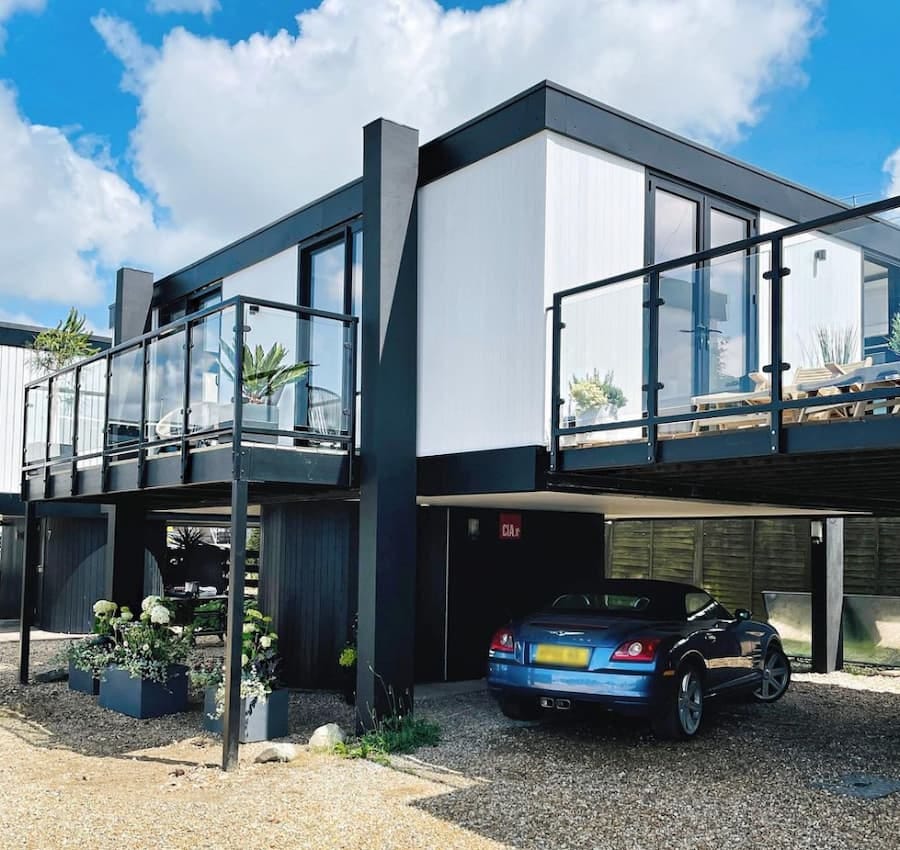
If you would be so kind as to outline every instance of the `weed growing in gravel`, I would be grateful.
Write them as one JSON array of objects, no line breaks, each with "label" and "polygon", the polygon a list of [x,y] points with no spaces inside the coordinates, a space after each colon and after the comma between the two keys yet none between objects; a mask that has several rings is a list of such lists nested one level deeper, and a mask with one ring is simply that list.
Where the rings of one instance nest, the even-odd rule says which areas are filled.
[{"label": "weed growing in gravel", "polygon": [[333,750],[336,754],[349,758],[367,758],[386,764],[388,755],[394,753],[410,753],[426,746],[436,746],[440,741],[440,727],[434,722],[407,714],[390,716],[377,722],[376,728],[349,742],[337,744]]},{"label": "weed growing in gravel", "polygon": [[387,695],[390,711],[380,716],[371,710],[372,729],[347,743],[337,744],[333,750],[336,754],[349,758],[368,758],[385,764],[390,753],[411,753],[422,747],[435,746],[440,742],[440,727],[434,722],[413,716],[411,709],[412,701],[409,692],[398,698],[391,685],[386,684],[382,676],[376,673],[376,677]]}]

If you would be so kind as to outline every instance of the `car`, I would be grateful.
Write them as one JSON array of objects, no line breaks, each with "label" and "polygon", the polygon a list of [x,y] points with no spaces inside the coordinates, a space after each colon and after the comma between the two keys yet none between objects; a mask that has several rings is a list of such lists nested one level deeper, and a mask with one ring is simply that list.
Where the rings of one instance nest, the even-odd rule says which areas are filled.
[{"label": "car", "polygon": [[749,611],[739,608],[732,614],[707,591],[687,584],[654,580],[603,580],[591,591],[562,594],[541,610],[498,629],[489,644],[487,683],[505,715],[517,719],[538,719],[544,714],[592,703],[620,713],[647,717],[658,738],[691,739],[700,729],[707,699],[734,695],[769,704],[781,698],[790,686],[791,668],[776,628],[753,620]]}]

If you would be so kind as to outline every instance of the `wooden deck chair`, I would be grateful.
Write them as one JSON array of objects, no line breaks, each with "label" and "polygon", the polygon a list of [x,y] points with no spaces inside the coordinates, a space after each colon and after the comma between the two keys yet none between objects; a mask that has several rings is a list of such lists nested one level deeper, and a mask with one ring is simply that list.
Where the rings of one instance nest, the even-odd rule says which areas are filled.
[{"label": "wooden deck chair", "polygon": [[835,374],[840,375],[845,375],[850,374],[860,369],[871,367],[873,364],[871,355],[863,360],[840,364],[830,363],[825,365],[835,370]]}]

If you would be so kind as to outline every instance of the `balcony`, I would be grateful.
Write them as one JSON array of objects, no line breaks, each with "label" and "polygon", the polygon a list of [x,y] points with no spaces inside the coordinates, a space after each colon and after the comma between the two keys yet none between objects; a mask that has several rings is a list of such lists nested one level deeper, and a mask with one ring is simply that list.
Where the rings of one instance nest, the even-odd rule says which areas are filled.
[{"label": "balcony", "polygon": [[112,494],[148,491],[171,503],[222,502],[232,480],[246,479],[258,491],[301,493],[304,489],[351,487],[354,475],[357,320],[353,317],[237,296],[27,385],[23,466],[23,496],[26,500],[108,498]]},{"label": "balcony", "polygon": [[557,293],[554,299],[551,381],[551,475],[650,494],[654,493],[865,510],[900,510],[895,484],[900,468],[900,241],[900,200],[896,197]]}]

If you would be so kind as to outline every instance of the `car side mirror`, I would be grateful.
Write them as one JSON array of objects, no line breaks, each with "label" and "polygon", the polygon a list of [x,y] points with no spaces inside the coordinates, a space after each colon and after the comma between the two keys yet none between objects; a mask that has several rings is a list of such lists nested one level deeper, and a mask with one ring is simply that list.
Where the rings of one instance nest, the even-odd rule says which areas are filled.
[{"label": "car side mirror", "polygon": [[742,608],[735,609],[735,618],[739,621],[743,621],[750,620],[752,615],[750,611],[746,609]]}]

